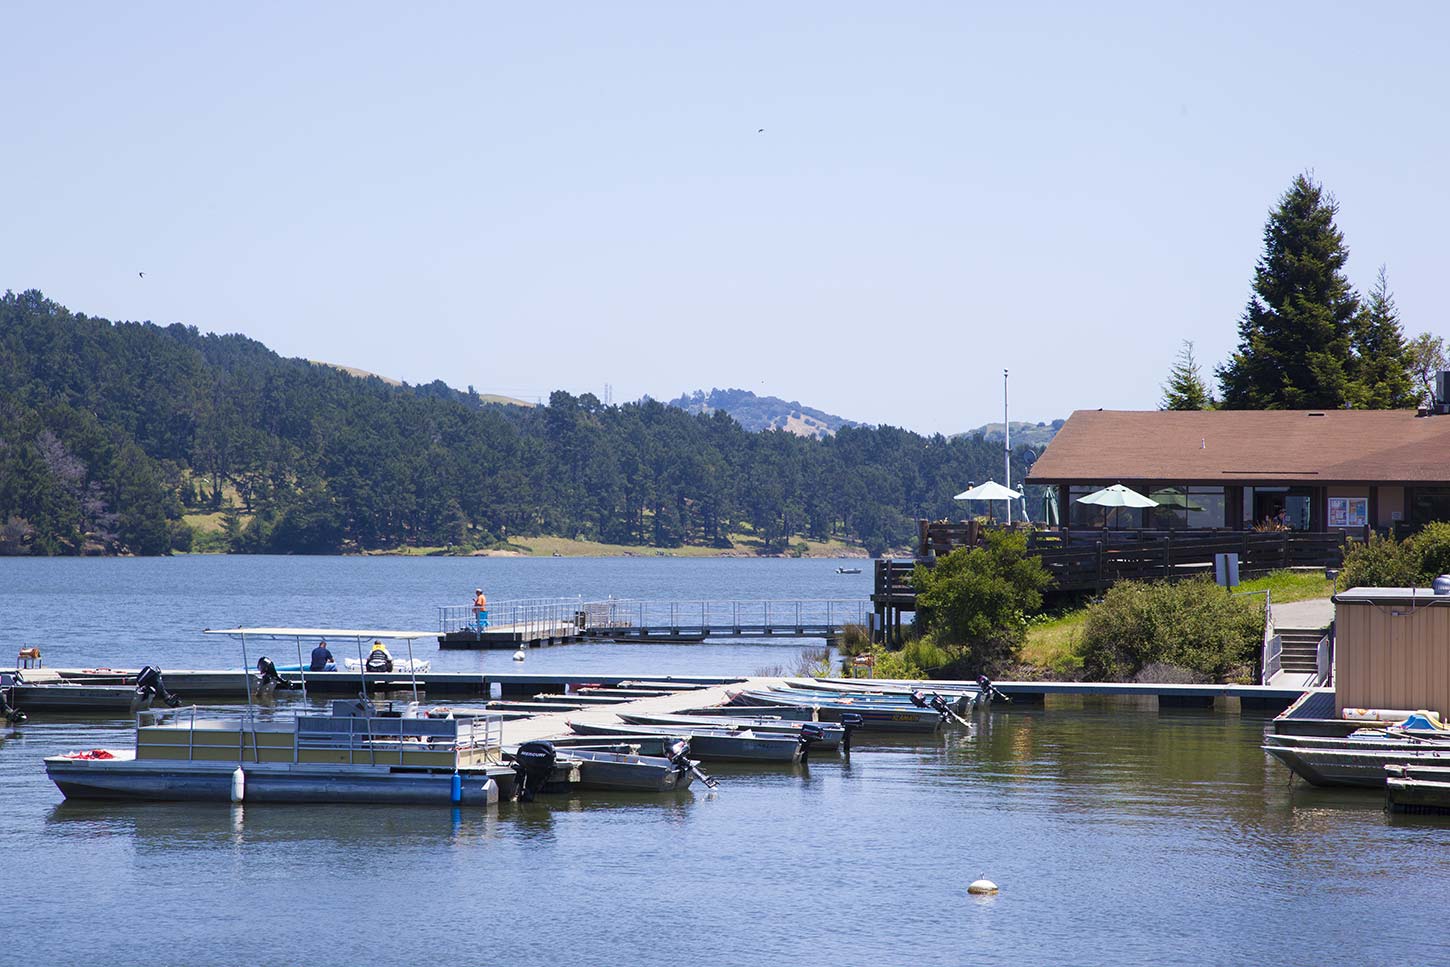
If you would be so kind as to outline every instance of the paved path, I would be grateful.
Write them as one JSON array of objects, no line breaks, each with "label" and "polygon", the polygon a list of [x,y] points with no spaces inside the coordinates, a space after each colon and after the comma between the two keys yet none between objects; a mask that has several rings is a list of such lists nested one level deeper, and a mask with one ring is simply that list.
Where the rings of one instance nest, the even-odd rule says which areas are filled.
[{"label": "paved path", "polygon": [[1311,628],[1315,629],[1327,627],[1334,620],[1334,604],[1331,598],[1324,598],[1284,603],[1274,603],[1272,607],[1274,624],[1279,627],[1296,628]]}]

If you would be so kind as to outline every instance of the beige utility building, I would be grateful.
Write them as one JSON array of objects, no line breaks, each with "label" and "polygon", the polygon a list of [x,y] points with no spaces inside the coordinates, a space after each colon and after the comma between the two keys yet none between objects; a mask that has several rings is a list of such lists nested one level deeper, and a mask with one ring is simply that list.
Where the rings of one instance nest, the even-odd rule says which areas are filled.
[{"label": "beige utility building", "polygon": [[1346,709],[1429,710],[1444,716],[1450,715],[1450,594],[1438,595],[1429,589],[1395,588],[1355,588],[1335,595],[1335,700],[1337,714],[1343,718]]}]

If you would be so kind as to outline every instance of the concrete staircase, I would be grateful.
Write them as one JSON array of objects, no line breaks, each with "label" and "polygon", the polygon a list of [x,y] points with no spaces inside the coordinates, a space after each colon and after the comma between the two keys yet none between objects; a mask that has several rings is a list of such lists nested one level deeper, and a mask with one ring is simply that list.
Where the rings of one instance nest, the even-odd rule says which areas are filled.
[{"label": "concrete staircase", "polygon": [[1280,636],[1282,645],[1281,668],[1284,673],[1293,674],[1314,674],[1317,670],[1317,647],[1319,642],[1328,632],[1328,628],[1303,628],[1275,627],[1275,633]]}]

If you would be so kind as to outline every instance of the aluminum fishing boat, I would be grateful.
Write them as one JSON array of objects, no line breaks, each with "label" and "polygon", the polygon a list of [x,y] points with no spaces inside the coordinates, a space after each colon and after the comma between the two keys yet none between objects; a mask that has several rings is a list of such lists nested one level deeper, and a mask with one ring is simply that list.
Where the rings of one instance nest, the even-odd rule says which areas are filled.
[{"label": "aluminum fishing boat", "polygon": [[606,725],[569,721],[568,726],[575,734],[611,737],[625,737],[643,734],[656,735],[668,740],[683,738],[689,742],[692,753],[707,761],[741,761],[789,763],[799,762],[811,741],[808,737],[766,733],[758,734],[748,729],[717,729],[706,726],[678,726]]},{"label": "aluminum fishing boat", "polygon": [[652,714],[619,712],[615,715],[624,722],[648,728],[660,726],[689,730],[699,728],[736,732],[749,730],[759,735],[779,735],[798,739],[804,726],[808,724],[818,725],[821,731],[821,738],[813,740],[813,746],[819,750],[834,751],[841,745],[845,730],[839,723],[813,723],[767,716],[754,717],[740,716],[709,716],[689,714]]}]

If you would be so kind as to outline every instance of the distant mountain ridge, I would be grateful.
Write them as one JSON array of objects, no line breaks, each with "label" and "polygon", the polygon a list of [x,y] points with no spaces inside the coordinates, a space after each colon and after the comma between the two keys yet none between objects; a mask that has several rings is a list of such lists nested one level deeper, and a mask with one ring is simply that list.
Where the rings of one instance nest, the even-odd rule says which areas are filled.
[{"label": "distant mountain ridge", "polygon": [[[1011,439],[1013,446],[1046,446],[1065,423],[1065,419],[1057,419],[1050,422],[1039,422],[1035,423],[1011,421]],[[969,436],[980,435],[987,441],[1003,439],[1003,424],[999,422],[986,424],[968,431],[962,435]]]},{"label": "distant mountain ridge", "polygon": [[708,393],[702,390],[684,394],[668,404],[673,407],[693,413],[709,413],[723,411],[732,417],[747,431],[757,432],[779,428],[803,437],[823,439],[846,427],[857,427],[865,425],[818,409],[804,406],[798,401],[788,401],[772,396],[759,396],[750,391],[732,388],[724,389],[712,388]]}]

